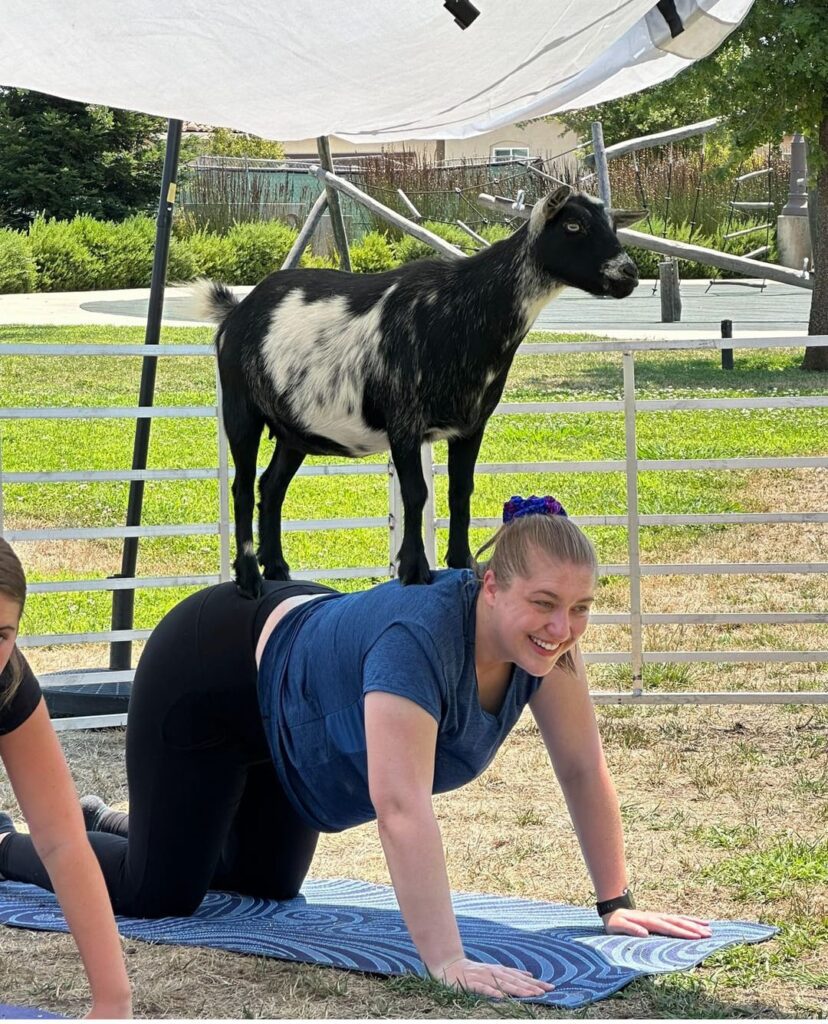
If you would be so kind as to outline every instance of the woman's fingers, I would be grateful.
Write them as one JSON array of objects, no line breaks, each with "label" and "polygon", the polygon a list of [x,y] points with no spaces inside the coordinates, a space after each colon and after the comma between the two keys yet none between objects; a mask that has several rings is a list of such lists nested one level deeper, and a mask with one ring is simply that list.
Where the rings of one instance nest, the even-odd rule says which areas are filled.
[{"label": "woman's fingers", "polygon": [[707,921],[685,915],[676,915],[623,909],[614,912],[606,918],[606,931],[611,934],[625,934],[637,937],[643,937],[649,934],[655,934],[685,939],[698,939],[710,937],[713,931]]},{"label": "woman's fingers", "polygon": [[554,986],[549,983],[533,977],[530,971],[497,965],[491,965],[465,959],[453,965],[451,971],[446,972],[446,983],[474,993],[500,999],[505,996],[528,997],[538,997],[551,990]]}]

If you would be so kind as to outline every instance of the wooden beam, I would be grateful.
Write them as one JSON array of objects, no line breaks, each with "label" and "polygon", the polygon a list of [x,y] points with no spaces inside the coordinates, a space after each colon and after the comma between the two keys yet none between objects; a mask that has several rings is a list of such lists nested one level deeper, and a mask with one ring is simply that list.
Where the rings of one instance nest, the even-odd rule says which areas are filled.
[{"label": "wooden beam", "polygon": [[458,226],[484,247],[489,247],[491,243],[477,233],[468,225],[458,218],[456,222]]},{"label": "wooden beam", "polygon": [[[745,276],[776,281],[813,291],[813,280],[802,276],[798,271],[773,264],[737,256],[704,247],[657,237],[622,227],[616,235],[623,244],[713,266]],[[527,219],[531,216],[531,207],[515,210],[510,199],[483,193],[477,197],[480,203],[500,210],[505,213]]]},{"label": "wooden beam", "polygon": [[[711,131],[718,125],[720,118],[711,119],[674,129],[628,140],[607,147],[604,151],[607,160],[619,157],[638,150],[660,146],[666,143],[678,141]],[[594,164],[594,154],[587,154],[584,158],[584,162],[589,165]]]},{"label": "wooden beam", "polygon": [[813,290],[814,284],[813,280],[802,276],[798,271],[773,264],[741,257],[700,246],[657,237],[622,227],[617,233],[619,240],[624,244],[684,259],[692,260],[749,277],[771,280],[800,287],[809,290]]},{"label": "wooden beam", "polygon": [[328,201],[326,191],[322,191],[312,207],[306,220],[293,246],[287,256],[280,269],[292,269],[298,266],[300,259],[325,211],[328,207]]}]

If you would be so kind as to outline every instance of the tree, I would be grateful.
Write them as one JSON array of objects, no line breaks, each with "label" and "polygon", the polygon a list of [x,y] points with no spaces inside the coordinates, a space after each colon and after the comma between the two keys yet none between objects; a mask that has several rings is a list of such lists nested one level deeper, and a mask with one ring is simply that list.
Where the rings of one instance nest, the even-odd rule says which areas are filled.
[{"label": "tree", "polygon": [[[816,270],[808,334],[828,334],[828,4],[823,0],[757,0],[743,23],[715,53],[666,83],[627,98],[584,111],[559,115],[563,121],[579,130],[603,113],[612,127],[606,136],[613,141],[697,120],[701,109],[704,117],[720,115],[736,147],[744,154],[765,143],[777,143],[786,133],[801,132],[809,141],[809,169],[816,179],[817,227],[812,243]],[[828,348],[806,347],[803,368],[828,372]]]},{"label": "tree", "polygon": [[254,135],[232,131],[225,128],[217,128],[212,130],[208,138],[204,152],[209,155],[257,159],[265,159],[282,160],[285,156],[284,148],[281,142],[262,138]]},{"label": "tree", "polygon": [[589,138],[592,123],[599,120],[602,124],[605,141],[609,144],[670,129],[683,124],[690,124],[710,118],[711,99],[708,86],[709,72],[703,62],[693,65],[675,78],[637,93],[591,107],[557,114],[554,117],[579,135]]},{"label": "tree", "polygon": [[74,102],[22,89],[0,90],[0,223],[23,228],[39,213],[58,218],[70,218],[77,213],[86,213],[99,218],[120,220],[132,213],[152,210],[157,203],[163,158],[163,120],[143,114]]}]

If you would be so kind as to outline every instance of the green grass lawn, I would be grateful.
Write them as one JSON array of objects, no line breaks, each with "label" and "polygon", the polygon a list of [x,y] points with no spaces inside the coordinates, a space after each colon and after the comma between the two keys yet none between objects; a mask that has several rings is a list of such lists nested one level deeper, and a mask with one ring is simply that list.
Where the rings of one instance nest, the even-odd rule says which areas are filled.
[{"label": "green grass lawn", "polygon": [[[828,414],[820,408],[641,413],[637,425],[640,458],[821,455],[828,451]],[[719,397],[823,394],[822,378],[799,370],[800,350],[737,351],[734,372],[721,371],[718,352],[667,352],[636,357],[639,397]],[[75,357],[71,358],[0,357],[0,406],[136,405],[141,363],[139,358]],[[624,459],[624,416],[613,413],[568,414],[499,415],[490,421],[480,456],[481,463]],[[2,466],[5,471],[129,468],[135,423],[131,420],[84,421],[2,421]],[[8,484],[4,486],[6,528],[24,527],[121,525],[125,517],[127,483]],[[621,399],[623,390],[620,355],[590,354],[517,358],[503,400],[558,402]],[[513,493],[555,493],[575,515],[623,514],[627,506],[624,473],[478,474],[472,514],[497,517],[503,500]],[[756,475],[746,471],[641,472],[639,509],[644,513],[701,513],[757,511]],[[382,475],[296,479],[286,500],[285,519],[386,516],[388,479]],[[294,569],[388,565],[390,545],[385,527],[345,531],[302,531],[285,534],[288,559]],[[151,427],[150,468],[203,468],[217,466],[217,431],[213,420],[156,420]],[[163,481],[145,485],[144,523],[214,523],[219,512],[216,481]],[[30,633],[106,628],[110,598],[107,593],[32,596],[26,624]],[[195,536],[141,541],[139,574],[168,575],[217,572],[218,539]],[[172,358],[159,360],[156,405],[214,405],[215,371],[213,358]],[[94,544],[66,542],[60,560],[26,556],[32,580],[103,576],[119,570],[120,543],[116,541]],[[142,327],[9,327],[0,329],[0,344],[89,342],[119,344],[143,343]],[[665,550],[680,554],[701,547],[710,533],[734,528],[644,528],[641,538],[644,559],[661,560]],[[138,591],[135,626],[149,628],[183,591]],[[589,529],[604,563],[626,561],[626,530],[605,527]],[[164,328],[162,343],[211,345],[209,328]],[[447,516],[447,478],[436,478],[437,514]],[[588,340],[589,335],[535,334],[529,340],[546,342]],[[259,465],[267,465],[273,443],[262,442]],[[436,462],[446,462],[446,445],[435,445]],[[482,543],[489,531],[473,530],[473,543]],[[306,465],[343,461],[335,458],[311,458]],[[439,531],[439,555],[445,551],[445,531]],[[349,581],[341,585],[357,589],[370,581]],[[384,465],[385,455],[363,460]]]}]

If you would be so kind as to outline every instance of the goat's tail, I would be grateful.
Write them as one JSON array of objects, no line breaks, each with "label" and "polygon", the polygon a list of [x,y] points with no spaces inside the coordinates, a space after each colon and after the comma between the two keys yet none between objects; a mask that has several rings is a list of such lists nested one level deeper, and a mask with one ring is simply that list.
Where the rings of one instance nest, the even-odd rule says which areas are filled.
[{"label": "goat's tail", "polygon": [[191,285],[192,295],[198,310],[199,318],[223,324],[230,312],[239,304],[239,300],[226,285],[203,278],[199,278]]}]

